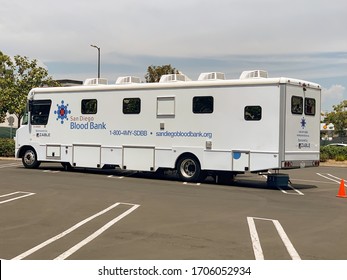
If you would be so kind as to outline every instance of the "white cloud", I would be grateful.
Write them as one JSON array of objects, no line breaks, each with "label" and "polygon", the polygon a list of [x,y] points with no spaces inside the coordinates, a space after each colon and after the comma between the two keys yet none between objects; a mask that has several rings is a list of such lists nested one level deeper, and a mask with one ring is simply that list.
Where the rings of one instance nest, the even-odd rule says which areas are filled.
[{"label": "white cloud", "polygon": [[[329,92],[334,84],[347,88],[347,54],[345,34],[347,4],[347,0],[322,0],[318,1],[286,0],[179,0],[172,1],[158,0],[68,0],[25,0],[7,1],[1,0],[0,17],[1,51],[9,55],[21,54],[42,61],[54,77],[84,79],[95,73],[97,53],[89,44],[95,44],[101,47],[101,73],[110,79],[123,74],[136,74],[143,77],[147,67],[152,64],[160,65],[170,63],[193,78],[206,71],[224,71],[228,78],[237,78],[242,70],[255,69],[264,69],[269,71],[270,76],[286,76],[321,83],[328,95],[322,100],[329,105],[336,101]],[[346,100],[346,92],[343,88],[343,95]]]},{"label": "white cloud", "polygon": [[29,5],[27,0],[17,0],[15,1],[3,1],[0,13],[0,23],[2,34],[2,47],[13,55],[18,53],[37,57],[44,60],[56,60],[82,61],[88,58],[92,51],[88,49],[90,43],[99,44],[102,48],[104,53],[115,52],[133,55],[168,56],[187,57],[246,54],[275,54],[307,52],[345,51],[345,38],[340,35],[345,33],[347,0],[316,1],[313,6],[312,1],[292,0],[217,0],[213,1],[201,0],[177,0],[173,1],[155,0],[98,0],[76,0],[72,1],[32,0]]},{"label": "white cloud", "polygon": [[347,100],[346,93],[346,89],[344,86],[340,85],[334,85],[327,89],[323,88],[322,91],[322,107],[323,111],[332,111],[332,106],[335,105],[339,104],[342,100]]}]

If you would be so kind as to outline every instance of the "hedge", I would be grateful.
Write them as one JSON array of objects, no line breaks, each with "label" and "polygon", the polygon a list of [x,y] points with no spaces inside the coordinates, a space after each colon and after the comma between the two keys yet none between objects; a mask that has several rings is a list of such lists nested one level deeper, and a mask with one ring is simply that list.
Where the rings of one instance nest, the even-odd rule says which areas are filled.
[{"label": "hedge", "polygon": [[330,159],[341,161],[347,160],[347,147],[331,146],[322,146],[320,150],[321,160],[322,161],[326,161]]},{"label": "hedge", "polygon": [[14,139],[2,138],[0,138],[0,157],[14,157],[15,153],[15,143]]}]

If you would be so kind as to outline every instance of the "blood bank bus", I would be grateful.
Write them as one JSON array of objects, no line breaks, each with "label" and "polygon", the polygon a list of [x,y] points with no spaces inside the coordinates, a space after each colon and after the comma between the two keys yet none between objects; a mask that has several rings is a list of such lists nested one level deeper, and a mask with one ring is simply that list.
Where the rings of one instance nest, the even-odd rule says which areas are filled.
[{"label": "blood bank bus", "polygon": [[202,73],[197,81],[192,81],[182,74],[164,75],[158,83],[141,83],[137,77],[120,77],[114,85],[107,85],[103,79],[88,79],[84,85],[72,87],[40,88],[32,89],[28,95],[28,110],[22,126],[17,130],[15,152],[17,158],[21,158],[25,168],[37,168],[41,162],[60,162],[66,167],[98,168],[115,167],[125,170],[147,171],[152,172],[166,169],[175,170],[183,181],[199,181],[207,174],[231,175],[239,173],[315,166],[319,166],[320,102],[321,87],[315,83],[289,78],[267,78],[267,72],[260,70],[244,71],[238,79],[225,80],[223,72]]}]

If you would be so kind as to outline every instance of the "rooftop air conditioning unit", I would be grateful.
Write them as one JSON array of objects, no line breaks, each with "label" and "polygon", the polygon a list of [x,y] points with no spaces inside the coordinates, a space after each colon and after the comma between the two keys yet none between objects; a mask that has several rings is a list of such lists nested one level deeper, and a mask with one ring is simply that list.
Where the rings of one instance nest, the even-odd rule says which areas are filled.
[{"label": "rooftop air conditioning unit", "polygon": [[245,79],[262,78],[268,78],[268,72],[263,70],[252,70],[250,71],[243,71],[240,76],[240,79]]},{"label": "rooftop air conditioning unit", "polygon": [[198,79],[199,81],[210,80],[225,80],[225,74],[220,72],[209,72],[207,73],[202,73],[200,74]]},{"label": "rooftop air conditioning unit", "polygon": [[91,79],[86,79],[83,85],[87,86],[98,85],[106,85],[108,84],[108,80],[104,78],[89,78]]},{"label": "rooftop air conditioning unit", "polygon": [[139,77],[131,76],[126,76],[122,77],[119,77],[116,82],[116,84],[128,84],[137,83],[141,83],[141,79]]},{"label": "rooftop air conditioning unit", "polygon": [[177,82],[181,82],[190,81],[190,80],[186,75],[182,74],[169,74],[165,75],[162,75],[159,82],[162,83]]}]

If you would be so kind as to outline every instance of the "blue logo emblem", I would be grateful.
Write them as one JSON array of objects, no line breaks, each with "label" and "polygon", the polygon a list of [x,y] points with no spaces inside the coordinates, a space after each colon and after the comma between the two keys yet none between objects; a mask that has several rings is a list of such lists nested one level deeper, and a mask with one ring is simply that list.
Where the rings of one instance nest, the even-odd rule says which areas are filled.
[{"label": "blue logo emblem", "polygon": [[241,158],[241,153],[239,152],[233,152],[233,157],[236,161],[237,160]]},{"label": "blue logo emblem", "polygon": [[305,129],[307,123],[304,117],[303,117],[300,122],[302,129]]},{"label": "blue logo emblem", "polygon": [[53,111],[55,112],[53,113],[57,115],[57,119],[55,120],[61,120],[61,124],[65,123],[64,122],[64,120],[68,120],[68,114],[71,114],[71,110],[68,110],[68,108],[69,104],[64,105],[64,101],[62,99],[60,106],[58,103],[57,106],[57,110]]}]

